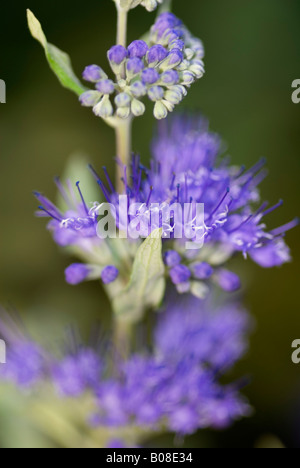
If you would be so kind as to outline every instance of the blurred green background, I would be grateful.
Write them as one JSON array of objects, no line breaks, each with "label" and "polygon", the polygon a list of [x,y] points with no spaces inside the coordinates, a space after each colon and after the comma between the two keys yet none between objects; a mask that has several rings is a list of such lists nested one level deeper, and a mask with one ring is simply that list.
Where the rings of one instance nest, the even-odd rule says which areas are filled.
[{"label": "blurred green background", "polygon": [[[87,64],[96,63],[106,66],[106,51],[115,41],[115,15],[113,2],[109,0],[88,0],[84,3],[73,1],[21,1],[1,3],[0,77],[7,83],[7,104],[0,107],[0,185],[1,241],[0,302],[3,306],[16,308],[29,326],[45,339],[59,341],[62,328],[69,323],[79,323],[85,333],[107,308],[107,303],[97,284],[85,284],[76,288],[65,285],[63,271],[71,260],[59,252],[46,231],[44,222],[33,217],[36,204],[31,191],[36,188],[55,198],[53,177],[64,172],[68,158],[77,151],[85,153],[90,161],[99,167],[105,163],[111,168],[115,149],[113,132],[87,110],[79,106],[76,97],[61,87],[47,65],[41,47],[30,37],[26,24],[25,9],[29,7],[41,21],[50,42],[70,53],[75,70],[78,76]],[[222,135],[234,163],[252,165],[262,156],[267,156],[270,175],[262,188],[263,197],[273,203],[284,198],[285,206],[270,217],[271,226],[285,223],[299,214],[299,191],[300,107],[291,102],[291,82],[300,76],[300,0],[255,0],[244,2],[237,0],[174,0],[174,10],[196,35],[202,38],[206,47],[206,77],[192,88],[182,107],[201,111],[211,120],[211,128]],[[288,235],[288,243],[292,247],[294,262],[279,269],[266,271],[240,258],[234,261],[246,283],[245,300],[257,323],[249,354],[236,370],[235,375],[252,375],[252,383],[245,391],[255,409],[254,417],[236,424],[231,430],[219,433],[205,432],[187,441],[190,446],[227,447],[251,447],[278,444],[269,434],[277,437],[287,447],[300,447],[300,367],[291,363],[291,342],[300,337],[299,296],[299,231],[295,230]],[[18,414],[18,405],[4,395],[0,403],[0,446],[47,446],[47,442]],[[134,129],[134,148],[147,160],[154,122],[150,111],[146,116],[137,120]],[[129,40],[139,38],[153,22],[154,16],[137,7],[130,15]]]}]

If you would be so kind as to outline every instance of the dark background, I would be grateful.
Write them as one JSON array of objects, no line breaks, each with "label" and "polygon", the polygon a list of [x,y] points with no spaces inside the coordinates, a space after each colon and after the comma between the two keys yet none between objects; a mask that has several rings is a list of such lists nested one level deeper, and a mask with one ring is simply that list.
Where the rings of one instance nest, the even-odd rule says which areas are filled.
[{"label": "dark background", "polygon": [[[64,283],[63,270],[70,260],[66,255],[61,255],[46,231],[44,222],[34,218],[35,201],[32,196],[32,189],[42,190],[55,198],[53,177],[64,172],[69,157],[77,151],[86,154],[88,160],[99,166],[106,164],[112,168],[114,152],[114,133],[89,111],[80,107],[75,96],[61,87],[47,65],[41,47],[30,37],[26,24],[25,10],[28,6],[41,21],[48,40],[70,54],[78,76],[87,64],[97,63],[106,67],[106,51],[115,41],[115,15],[112,0],[62,1],[17,1],[1,3],[0,52],[0,78],[7,82],[7,104],[0,107],[0,209],[1,231],[0,256],[0,301],[5,307],[13,306],[21,313],[26,323],[45,337],[60,337],[62,327],[70,322],[78,323],[86,333],[94,320],[104,314],[107,304],[97,284],[87,284],[73,288]],[[211,121],[211,128],[222,135],[234,163],[252,165],[262,156],[267,156],[270,173],[262,188],[264,198],[275,203],[282,197],[286,205],[269,218],[275,227],[299,215],[299,189],[300,107],[291,102],[291,82],[300,76],[300,0],[186,0],[174,0],[174,9],[194,34],[202,38],[206,47],[206,76],[192,88],[182,106],[202,111]],[[288,243],[292,247],[294,263],[269,272],[239,258],[235,263],[246,283],[245,300],[257,323],[249,354],[236,370],[235,375],[251,374],[253,382],[245,391],[255,409],[254,416],[221,433],[201,433],[186,444],[213,447],[232,447],[279,446],[279,441],[289,448],[300,445],[300,367],[291,363],[291,342],[300,337],[299,298],[299,230],[288,233]],[[9,411],[5,391],[0,404],[0,446],[46,446],[47,442],[31,429],[26,421],[21,423],[18,412]],[[137,120],[134,129],[134,148],[147,160],[154,123],[150,111],[146,116]],[[145,9],[139,7],[130,14],[129,40],[139,38],[152,23],[155,15],[146,13]]]}]

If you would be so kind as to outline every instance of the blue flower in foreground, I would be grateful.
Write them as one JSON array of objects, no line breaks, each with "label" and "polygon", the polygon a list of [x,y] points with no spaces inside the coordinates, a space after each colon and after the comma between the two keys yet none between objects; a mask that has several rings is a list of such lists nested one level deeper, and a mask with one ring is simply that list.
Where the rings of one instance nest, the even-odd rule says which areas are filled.
[{"label": "blue flower in foreground", "polygon": [[228,371],[243,355],[247,348],[245,337],[249,329],[250,323],[248,315],[237,306],[226,306],[215,311],[210,307],[190,297],[183,302],[177,301],[176,306],[169,304],[156,329],[154,355],[150,356],[135,355],[121,367],[120,381],[111,380],[100,385],[98,390],[99,424],[113,427],[125,425],[128,420],[142,427],[151,427],[154,431],[159,429],[162,423],[171,431],[183,434],[190,434],[199,429],[207,427],[224,428],[231,424],[233,420],[249,414],[250,409],[246,402],[238,395],[238,386],[221,387],[216,376]]},{"label": "blue flower in foreground", "polygon": [[[224,386],[219,383],[219,377],[230,369],[243,355],[247,348],[247,336],[250,326],[250,321],[246,313],[236,305],[227,305],[217,308],[187,295],[184,300],[177,299],[173,302],[168,302],[166,309],[159,317],[159,321],[154,331],[154,344],[151,352],[141,348],[133,355],[124,360],[118,359],[113,363],[111,356],[111,347],[104,348],[102,352],[80,346],[71,353],[67,352],[59,359],[45,351],[41,351],[34,342],[20,338],[11,340],[13,333],[9,331],[7,366],[2,367],[0,378],[11,381],[21,388],[52,382],[58,396],[79,398],[88,392],[94,400],[93,414],[86,414],[86,418],[93,427],[100,425],[108,428],[111,434],[114,428],[121,430],[130,427],[139,427],[149,431],[170,431],[182,434],[189,434],[206,427],[225,428],[235,420],[248,415],[250,410],[248,403],[240,396],[238,384]],[[2,335],[5,328],[1,320],[0,329]]]},{"label": "blue flower in foreground", "polygon": [[[120,45],[113,46],[108,52],[108,59],[113,72],[116,76],[114,81],[110,80],[104,71],[96,65],[87,66],[83,73],[83,78],[95,85],[96,90],[88,90],[80,96],[80,101],[83,106],[92,107],[95,115],[104,118],[115,116],[125,119],[131,116],[139,116],[145,113],[145,106],[140,99],[147,97],[154,102],[154,116],[158,119],[164,119],[186,95],[189,87],[204,75],[204,65],[202,60],[204,56],[204,50],[202,42],[194,37],[173,13],[163,13],[158,18],[150,32],[148,43],[142,40],[135,40],[126,48]],[[113,94],[115,94],[114,103],[110,102]],[[148,0],[153,4],[154,0]]]},{"label": "blue flower in foreground", "polygon": [[89,388],[96,388],[100,381],[102,369],[102,364],[100,358],[93,350],[88,349],[84,349],[71,356],[68,356],[60,362],[53,365],[52,373],[52,377],[55,387],[60,395],[65,396],[77,397],[81,395]]},{"label": "blue flower in foreground", "polygon": [[46,354],[39,345],[35,343],[21,330],[17,326],[9,316],[1,308],[0,313],[0,338],[4,340],[7,346],[6,353],[6,364],[0,365],[0,380],[9,381],[13,383],[20,388],[27,389],[40,382],[46,374]]}]

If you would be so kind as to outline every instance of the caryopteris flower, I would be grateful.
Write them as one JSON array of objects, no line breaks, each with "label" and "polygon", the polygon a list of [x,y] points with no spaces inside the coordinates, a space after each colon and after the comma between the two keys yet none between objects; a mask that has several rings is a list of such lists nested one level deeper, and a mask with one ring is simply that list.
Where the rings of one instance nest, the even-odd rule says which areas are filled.
[{"label": "caryopteris flower", "polygon": [[[141,40],[134,41],[126,48],[120,45],[113,46],[108,52],[108,59],[113,72],[116,76],[114,80],[110,80],[103,70],[96,65],[88,66],[83,73],[83,79],[95,84],[96,91],[91,90],[81,94],[80,101],[83,106],[92,107],[96,116],[107,118],[116,115],[121,118],[127,118],[131,116],[141,116],[145,111],[145,106],[142,100],[146,96],[154,103],[154,114],[157,119],[164,119],[187,94],[187,88],[204,74],[204,65],[202,60],[204,56],[204,50],[202,42],[198,39],[194,38],[178,18],[171,13],[163,13],[158,18],[151,30],[148,42]],[[157,2],[147,2],[152,4]]]},{"label": "caryopteris flower", "polygon": [[[149,169],[142,165],[138,156],[133,156],[131,168],[124,167],[122,203],[104,167],[105,183],[92,167],[92,172],[100,187],[106,200],[114,210],[117,227],[137,242],[142,238],[148,237],[155,229],[162,228],[164,243],[164,259],[168,275],[180,293],[191,291],[198,297],[203,297],[208,291],[204,283],[213,282],[229,293],[235,291],[241,286],[238,276],[224,268],[224,264],[237,252],[241,252],[245,258],[250,257],[259,265],[266,268],[282,265],[291,259],[290,252],[284,240],[284,234],[298,224],[298,219],[271,231],[266,230],[266,221],[271,213],[282,205],[281,201],[269,209],[267,203],[260,204],[258,186],[265,177],[264,159],[248,170],[243,167],[230,166],[228,158],[221,156],[222,148],[220,138],[209,131],[207,123],[204,119],[179,117],[162,126],[153,144],[153,157]],[[89,279],[102,277],[103,283],[108,284],[110,278],[117,278],[117,270],[110,276],[96,268],[100,261],[101,267],[110,265],[106,243],[97,236],[97,225],[102,204],[86,202],[77,183],[78,199],[70,187],[68,195],[58,181],[58,186],[68,205],[68,211],[63,214],[43,196],[36,194],[41,204],[40,215],[52,217],[49,227],[53,232],[55,240],[61,245],[76,245],[88,256],[88,265],[95,265],[94,270],[69,270],[74,275],[69,282],[77,281],[81,273]],[[203,206],[203,217],[198,218],[197,206]],[[129,170],[132,174],[129,182]],[[126,248],[131,251],[128,243]]]},{"label": "caryopteris flower", "polygon": [[171,431],[180,434],[190,434],[205,427],[224,428],[228,426],[235,420],[249,414],[249,405],[239,394],[239,385],[224,386],[219,383],[218,378],[230,369],[243,355],[247,349],[247,334],[249,330],[250,322],[247,314],[236,305],[228,304],[217,309],[188,295],[183,301],[169,302],[166,309],[159,317],[159,321],[155,328],[153,348],[151,352],[141,348],[133,355],[124,360],[119,357],[113,365],[110,353],[110,347],[101,351],[73,344],[73,351],[65,353],[61,359],[45,351],[19,353],[20,346],[35,349],[39,348],[32,342],[10,340],[7,367],[1,377],[12,381],[18,386],[34,386],[38,381],[40,389],[43,383],[51,383],[58,397],[68,397],[79,398],[86,394],[90,394],[94,402],[94,408],[90,406],[92,414],[86,413],[86,422],[108,428],[111,437],[115,427],[119,434],[131,427],[139,427],[151,434],[151,432]]},{"label": "caryopteris flower", "polygon": [[[124,168],[125,206],[133,207],[122,218],[122,211],[116,220],[121,230],[128,229],[129,235],[131,227],[138,227],[140,237],[147,237],[155,229],[162,228],[166,251],[164,259],[172,282],[177,286],[179,291],[194,290],[201,297],[204,290],[199,287],[199,281],[211,280],[227,291],[236,291],[240,286],[240,280],[235,274],[220,267],[236,252],[241,252],[245,258],[250,257],[261,266],[267,268],[281,265],[291,260],[289,249],[284,240],[284,234],[298,224],[297,219],[279,228],[267,231],[266,222],[272,212],[282,205],[282,201],[269,209],[267,203],[260,204],[258,186],[266,176],[264,159],[248,170],[243,167],[231,166],[227,158],[221,156],[222,148],[220,138],[209,131],[206,120],[194,118],[177,117],[168,124],[161,126],[159,134],[153,145],[153,158],[149,169],[142,165],[138,157],[133,157],[131,168],[131,185],[127,179],[128,168]],[[120,209],[118,194],[113,191],[106,198]],[[197,219],[197,206],[204,206],[204,217]],[[188,238],[191,242],[187,251],[185,242]],[[190,216],[186,216],[185,206]]]}]

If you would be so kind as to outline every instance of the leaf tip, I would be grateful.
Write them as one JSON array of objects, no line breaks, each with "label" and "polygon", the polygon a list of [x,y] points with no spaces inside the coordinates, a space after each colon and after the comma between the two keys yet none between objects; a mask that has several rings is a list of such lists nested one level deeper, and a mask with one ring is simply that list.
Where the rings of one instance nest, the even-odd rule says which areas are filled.
[{"label": "leaf tip", "polygon": [[41,45],[45,48],[47,44],[47,41],[43,31],[42,28],[41,24],[34,14],[30,9],[26,10],[28,26],[32,36],[41,43]]}]

